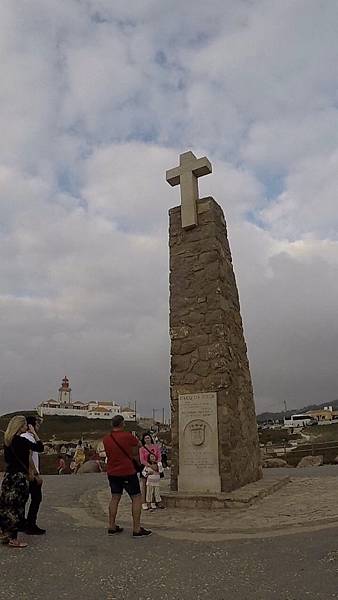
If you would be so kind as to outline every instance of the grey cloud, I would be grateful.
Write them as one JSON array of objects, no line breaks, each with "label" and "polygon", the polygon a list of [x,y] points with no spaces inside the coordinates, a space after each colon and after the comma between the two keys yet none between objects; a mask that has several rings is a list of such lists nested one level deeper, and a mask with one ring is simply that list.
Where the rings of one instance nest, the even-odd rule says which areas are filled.
[{"label": "grey cloud", "polygon": [[[336,35],[337,6],[332,3],[261,1],[172,2],[170,6],[151,0],[131,3],[105,0],[50,2],[35,0],[28,5],[5,2],[0,7],[0,50],[2,61],[0,168],[0,288],[1,324],[0,409],[29,407],[55,393],[61,376],[69,374],[77,399],[111,399],[137,402],[144,412],[168,402],[168,289],[167,208],[179,203],[179,190],[168,188],[163,171],[176,165],[179,153],[191,147],[197,155],[209,154],[215,173],[200,180],[201,195],[213,194],[225,210],[240,293],[258,409],[279,407],[285,398],[294,404],[333,399],[337,394],[336,366],[337,232]],[[264,181],[281,173],[283,191],[271,199]]]}]

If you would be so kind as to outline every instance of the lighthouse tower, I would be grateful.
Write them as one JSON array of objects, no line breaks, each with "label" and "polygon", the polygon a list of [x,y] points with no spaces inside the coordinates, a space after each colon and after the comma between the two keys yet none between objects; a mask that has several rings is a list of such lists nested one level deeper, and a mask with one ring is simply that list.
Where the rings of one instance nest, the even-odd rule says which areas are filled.
[{"label": "lighthouse tower", "polygon": [[62,380],[62,384],[61,386],[58,390],[59,394],[58,396],[58,400],[60,404],[70,404],[71,402],[71,389],[69,386],[69,380],[66,375]]}]

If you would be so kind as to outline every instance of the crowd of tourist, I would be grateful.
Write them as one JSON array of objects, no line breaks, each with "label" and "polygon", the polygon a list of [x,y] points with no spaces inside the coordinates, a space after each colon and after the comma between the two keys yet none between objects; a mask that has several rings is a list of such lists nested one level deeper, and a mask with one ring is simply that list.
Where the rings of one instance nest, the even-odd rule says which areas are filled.
[{"label": "crowd of tourist", "polygon": [[[160,481],[164,476],[164,470],[167,466],[167,448],[159,444],[150,433],[145,433],[140,440],[130,432],[125,431],[125,423],[122,415],[116,415],[112,420],[112,430],[103,439],[107,475],[111,493],[108,535],[120,534],[124,529],[115,523],[119,504],[124,489],[131,498],[133,529],[132,535],[136,538],[149,536],[153,533],[140,525],[142,510],[164,509],[160,493]],[[13,548],[25,548],[27,543],[18,539],[18,532],[22,531],[29,535],[43,535],[47,531],[37,526],[37,517],[42,498],[42,479],[40,474],[39,455],[45,450],[38,433],[42,421],[38,417],[32,416],[27,417],[16,415],[9,422],[4,435],[4,455],[6,470],[2,482],[0,496],[0,535],[2,542]],[[86,455],[81,439],[71,457],[70,470],[76,474],[85,461]],[[56,471],[61,475],[67,468],[66,459],[67,451],[63,453],[61,448]],[[25,508],[30,496],[27,514]]]}]

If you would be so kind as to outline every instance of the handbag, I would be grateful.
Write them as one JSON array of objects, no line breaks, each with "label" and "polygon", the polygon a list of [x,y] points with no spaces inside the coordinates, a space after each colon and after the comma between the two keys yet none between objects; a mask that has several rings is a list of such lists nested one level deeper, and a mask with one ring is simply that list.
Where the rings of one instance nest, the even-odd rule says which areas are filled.
[{"label": "handbag", "polygon": [[112,433],[111,432],[111,437],[115,443],[118,447],[133,464],[134,467],[136,471],[136,473],[140,473],[142,472],[144,467],[140,462],[133,458],[131,458],[124,448],[118,443]]},{"label": "handbag", "polygon": [[148,469],[147,467],[146,467],[144,467],[141,473],[142,477],[143,476],[146,480],[149,474]]},{"label": "handbag", "polygon": [[162,463],[163,462],[158,462],[158,466],[159,470],[160,478],[164,478],[165,474],[164,476],[164,469]]}]

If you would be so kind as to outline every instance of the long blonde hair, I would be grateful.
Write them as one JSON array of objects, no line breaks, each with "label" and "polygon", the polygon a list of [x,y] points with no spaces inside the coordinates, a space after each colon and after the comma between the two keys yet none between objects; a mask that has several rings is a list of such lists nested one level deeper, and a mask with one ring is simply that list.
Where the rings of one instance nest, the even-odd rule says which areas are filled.
[{"label": "long blonde hair", "polygon": [[8,424],[7,428],[4,434],[4,442],[5,446],[9,447],[11,444],[14,437],[19,431],[26,423],[26,419],[24,416],[20,415],[15,415],[17,416],[12,417]]}]

